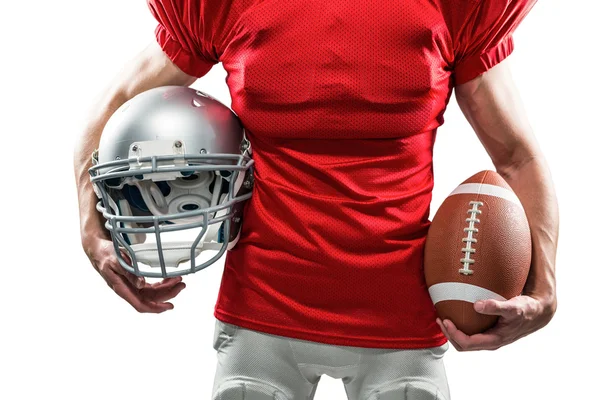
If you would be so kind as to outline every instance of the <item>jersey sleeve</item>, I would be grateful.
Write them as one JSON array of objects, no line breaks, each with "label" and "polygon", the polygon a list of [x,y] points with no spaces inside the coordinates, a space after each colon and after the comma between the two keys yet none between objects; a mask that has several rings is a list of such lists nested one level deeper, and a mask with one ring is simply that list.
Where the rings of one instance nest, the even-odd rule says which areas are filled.
[{"label": "jersey sleeve", "polygon": [[450,14],[450,32],[454,54],[454,66],[453,70],[456,85],[467,82],[493,67],[512,53],[514,47],[513,38],[513,33],[538,0],[467,0],[459,7],[454,6],[449,9]]},{"label": "jersey sleeve", "polygon": [[204,8],[201,1],[185,0],[146,0],[152,14],[158,22],[155,32],[156,40],[170,60],[186,74],[200,78],[205,75],[219,61],[212,40],[212,30],[210,26],[210,16],[203,15]]}]

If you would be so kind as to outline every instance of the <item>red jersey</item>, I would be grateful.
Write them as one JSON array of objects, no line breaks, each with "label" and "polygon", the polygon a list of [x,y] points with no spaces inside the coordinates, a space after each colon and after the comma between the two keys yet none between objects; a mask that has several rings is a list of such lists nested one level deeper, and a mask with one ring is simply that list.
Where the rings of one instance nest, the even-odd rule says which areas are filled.
[{"label": "red jersey", "polygon": [[246,203],[240,241],[227,255],[215,315],[220,320],[267,333],[339,345],[388,348],[415,348],[437,346],[447,341],[435,322],[435,311],[423,277],[423,255],[433,184],[432,152],[436,134],[454,86],[474,78],[507,57],[513,49],[513,32],[537,0],[408,0],[404,1],[302,0],[148,0],[152,13],[159,22],[155,36],[166,54],[183,72],[201,78],[215,63],[222,62],[234,109],[246,128],[255,161],[255,185],[252,199]]}]

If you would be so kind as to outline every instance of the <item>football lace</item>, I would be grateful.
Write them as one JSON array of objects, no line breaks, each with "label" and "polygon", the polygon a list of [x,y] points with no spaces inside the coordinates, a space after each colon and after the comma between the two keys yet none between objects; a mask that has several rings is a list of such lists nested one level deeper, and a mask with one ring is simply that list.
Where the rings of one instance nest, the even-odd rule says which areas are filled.
[{"label": "football lace", "polygon": [[465,220],[469,225],[462,230],[467,233],[467,237],[462,238],[462,242],[466,244],[460,251],[464,253],[464,257],[460,259],[463,267],[458,270],[460,274],[467,275],[473,275],[473,270],[469,268],[475,261],[471,256],[476,253],[476,249],[473,248],[473,244],[477,243],[477,239],[473,235],[479,231],[475,226],[476,223],[480,223],[480,219],[477,218],[483,211],[477,208],[484,205],[484,203],[480,201],[470,201],[469,204],[472,207],[466,212],[470,216]]}]

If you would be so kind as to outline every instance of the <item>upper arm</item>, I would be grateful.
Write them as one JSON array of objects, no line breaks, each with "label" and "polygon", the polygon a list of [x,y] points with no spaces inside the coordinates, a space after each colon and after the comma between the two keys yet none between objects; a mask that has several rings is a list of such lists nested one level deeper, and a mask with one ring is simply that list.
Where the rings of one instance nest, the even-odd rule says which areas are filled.
[{"label": "upper arm", "polygon": [[119,73],[113,86],[117,90],[126,98],[129,99],[142,92],[152,88],[169,85],[190,86],[197,78],[189,75],[176,66],[163,51],[157,42],[153,41],[144,49],[125,65],[124,69]]},{"label": "upper arm", "polygon": [[452,45],[452,65],[456,98],[459,105],[499,172],[509,172],[511,168],[539,154],[539,149],[530,126],[517,89],[512,79],[507,58],[513,50],[513,33],[538,0],[458,0],[447,4],[444,13]]},{"label": "upper arm", "polygon": [[218,61],[218,54],[215,53],[214,30],[210,22],[213,18],[207,15],[208,11],[203,2],[195,0],[147,0],[149,10],[157,22],[155,33],[155,40],[132,60],[126,66],[117,78],[118,82],[114,85],[120,92],[121,97],[129,99],[144,91],[158,86],[173,85],[190,86],[196,79],[205,75]]},{"label": "upper arm", "polygon": [[524,106],[510,72],[509,64],[505,61],[495,66],[486,72],[471,80],[461,85],[456,86],[455,93],[458,105],[469,122],[499,172],[509,172],[511,168],[539,155],[540,150],[528,120]]}]

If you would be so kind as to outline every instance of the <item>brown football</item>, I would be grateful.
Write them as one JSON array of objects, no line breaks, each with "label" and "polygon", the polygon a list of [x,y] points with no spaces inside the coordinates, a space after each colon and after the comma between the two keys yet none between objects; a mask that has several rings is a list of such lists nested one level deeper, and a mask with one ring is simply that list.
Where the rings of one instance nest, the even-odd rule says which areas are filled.
[{"label": "brown football", "polygon": [[425,248],[424,269],[427,287],[440,319],[449,319],[461,330],[469,335],[482,332],[494,325],[499,317],[484,315],[476,312],[473,307],[476,300],[491,299],[505,300],[521,294],[529,271],[531,260],[531,237],[526,215],[518,198],[504,179],[495,171],[481,171],[460,184],[444,201],[438,210],[429,228]]}]

